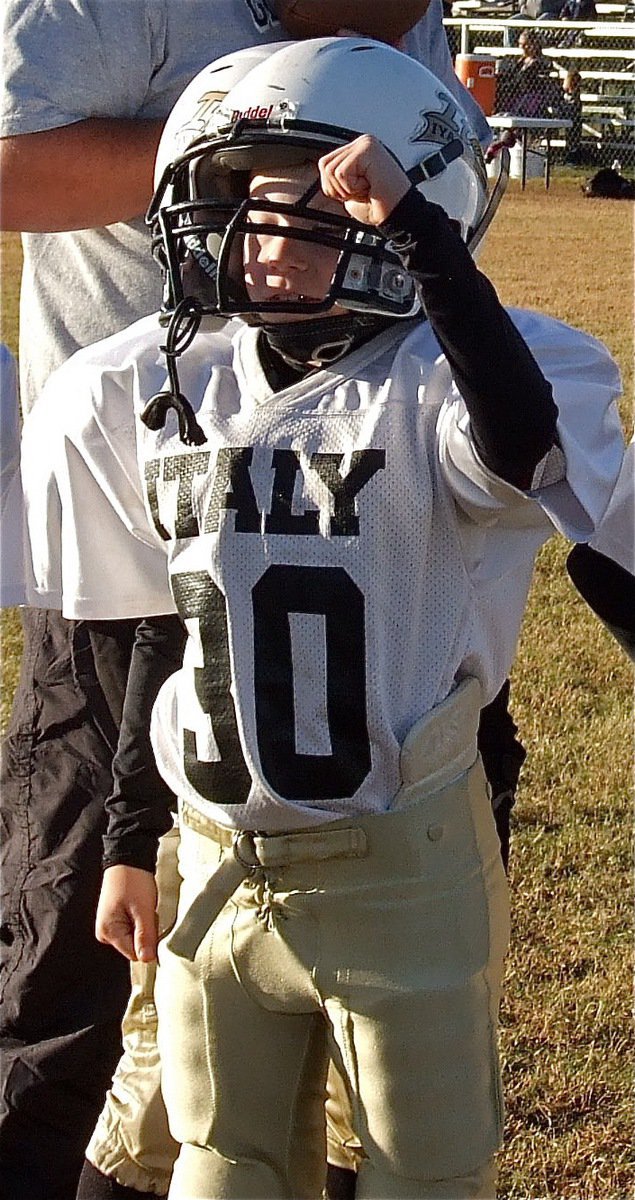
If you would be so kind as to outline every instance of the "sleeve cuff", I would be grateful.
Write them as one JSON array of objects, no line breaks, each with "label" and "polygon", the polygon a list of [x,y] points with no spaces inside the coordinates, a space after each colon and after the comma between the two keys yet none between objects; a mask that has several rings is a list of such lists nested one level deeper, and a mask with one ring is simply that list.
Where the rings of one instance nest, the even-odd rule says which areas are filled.
[{"label": "sleeve cuff", "polygon": [[103,840],[102,871],[114,865],[122,865],[131,866],[148,871],[154,875],[156,867],[158,848],[158,838],[155,834],[135,833],[125,837],[114,839],[105,836]]}]

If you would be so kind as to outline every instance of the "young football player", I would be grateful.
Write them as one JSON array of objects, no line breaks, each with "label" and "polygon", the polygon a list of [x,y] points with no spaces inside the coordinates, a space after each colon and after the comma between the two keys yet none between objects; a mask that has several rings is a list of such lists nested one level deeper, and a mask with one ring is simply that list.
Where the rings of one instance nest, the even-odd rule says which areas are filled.
[{"label": "young football player", "polygon": [[[618,373],[604,346],[539,314],[505,311],[470,255],[489,219],[481,150],[458,106],[429,71],[385,46],[351,37],[286,47],[250,72],[166,168],[153,204],[168,277],[167,375],[157,355],[157,323],[151,318],[76,358],[52,382],[28,421],[48,437],[50,468],[32,524],[34,567],[46,602],[113,615],[179,613],[189,631],[183,666],[161,689],[153,717],[153,744],[163,779],[179,798],[181,887],[176,924],[161,944],[158,998],[163,1085],[173,1134],[181,1146],[170,1190],[171,1197],[318,1197],[324,1173],[324,1084],[330,1055],[345,1081],[362,1150],[359,1197],[492,1197],[502,1115],[495,1027],[508,921],[505,877],[476,741],[479,712],[501,687],[511,664],[536,550],[556,527],[577,541],[590,537],[606,506],[624,451],[617,414]],[[113,813],[98,925],[100,936],[132,957],[151,957],[156,948],[154,864],[157,835],[170,825],[159,794],[155,811],[134,807],[134,797]],[[76,507],[72,546],[65,546],[62,513]],[[203,327],[212,314],[242,319],[218,332]],[[60,404],[69,387],[77,399],[70,414]]]},{"label": "young football player", "polygon": [[[132,1199],[137,1195],[166,1195],[177,1146],[169,1134],[160,1089],[160,1065],[157,1050],[151,1044],[155,964],[136,961],[131,964],[132,992],[123,1020],[124,1051],[87,1149],[76,1200]],[[114,764],[116,792],[111,799],[115,808],[124,790],[133,787],[138,805],[144,788],[152,795],[161,785],[146,734],[155,693],[166,674],[179,668],[184,630],[178,618],[167,617],[159,621],[144,621],[139,629],[136,658],[145,664],[135,673],[134,684],[124,705],[120,752]],[[203,129],[213,107],[245,73],[279,46],[274,44],[247,48],[214,61],[198,74],[178,100],[162,133],[156,161],[157,182],[165,166]],[[507,861],[509,841],[509,815],[524,751],[516,736],[517,729],[508,709],[508,684],[482,712],[479,730],[479,747],[490,787],[503,858]],[[453,71],[437,6],[434,2],[404,45],[411,57],[424,62],[442,79],[446,87],[460,88]],[[170,923],[175,889],[179,887],[176,865],[177,832],[175,828],[161,841],[156,867],[159,927]],[[480,141],[491,136],[484,118],[465,91],[455,91]],[[327,1189],[340,1195],[344,1183],[353,1188],[355,1179],[331,1163],[327,1172]],[[365,6],[357,15],[372,20],[395,19],[395,14]],[[319,7],[319,19],[330,19],[323,5]]]}]

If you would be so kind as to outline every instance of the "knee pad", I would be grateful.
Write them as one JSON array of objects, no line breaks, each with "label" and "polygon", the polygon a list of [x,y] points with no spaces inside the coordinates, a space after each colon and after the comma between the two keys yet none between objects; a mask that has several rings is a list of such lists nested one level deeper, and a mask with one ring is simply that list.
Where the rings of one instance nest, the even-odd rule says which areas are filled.
[{"label": "knee pad", "polygon": [[495,1162],[492,1158],[468,1175],[447,1179],[415,1179],[394,1174],[379,1166],[375,1166],[368,1160],[361,1164],[357,1180],[356,1200],[376,1200],[380,1197],[384,1200],[495,1200],[497,1170]]},{"label": "knee pad", "polygon": [[322,1191],[321,1180],[316,1190],[290,1190],[286,1183],[266,1162],[226,1158],[213,1149],[185,1144],[181,1149],[174,1171],[169,1195],[178,1200],[184,1196],[189,1200],[216,1200],[221,1197],[239,1197],[243,1200],[261,1200],[264,1196],[269,1200],[319,1200]]}]

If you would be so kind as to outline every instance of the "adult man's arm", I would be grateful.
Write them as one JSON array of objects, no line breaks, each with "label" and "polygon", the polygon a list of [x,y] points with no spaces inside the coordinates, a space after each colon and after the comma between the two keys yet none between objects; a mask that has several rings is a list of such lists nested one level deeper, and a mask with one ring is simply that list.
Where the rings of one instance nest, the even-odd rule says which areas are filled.
[{"label": "adult man's arm", "polygon": [[134,218],[144,213],[152,194],[153,166],[163,121],[104,118],[92,118],[49,130],[0,139],[0,227],[5,230],[36,232],[94,228]]}]

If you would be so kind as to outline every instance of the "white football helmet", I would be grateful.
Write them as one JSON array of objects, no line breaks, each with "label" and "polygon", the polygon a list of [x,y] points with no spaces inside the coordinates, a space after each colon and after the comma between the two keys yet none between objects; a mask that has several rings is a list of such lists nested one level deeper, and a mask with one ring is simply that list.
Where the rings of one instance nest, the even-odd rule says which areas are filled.
[{"label": "white football helmet", "polygon": [[[257,311],[246,292],[242,272],[242,240],[251,229],[249,212],[267,210],[272,206],[249,200],[249,173],[312,160],[366,132],[383,142],[424,197],[443,207],[471,249],[477,244],[497,205],[488,202],[486,171],[480,144],[459,104],[432,73],[413,59],[386,45],[362,37],[316,39],[241,52],[210,66],[197,77],[205,87],[188,87],[169,120],[159,147],[155,194],[147,216],[160,242],[168,285],[165,308],[168,313],[181,304],[205,313],[227,316]],[[340,254],[327,297],[317,302],[273,300],[258,304],[257,312],[321,313],[333,306],[408,319],[421,310],[417,289],[385,237],[376,228],[356,223],[346,215],[330,216],[310,206],[318,187],[310,188],[296,205],[273,205],[274,210],[311,220],[311,229],[300,236],[338,248]],[[222,100],[216,97],[234,70],[241,68],[251,54],[261,60],[238,79]]]}]

